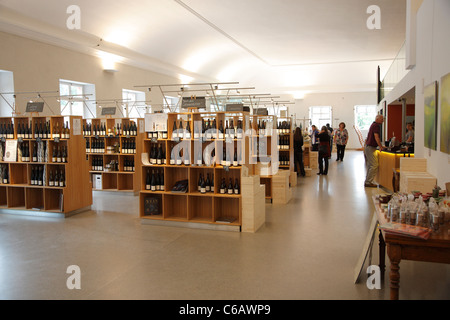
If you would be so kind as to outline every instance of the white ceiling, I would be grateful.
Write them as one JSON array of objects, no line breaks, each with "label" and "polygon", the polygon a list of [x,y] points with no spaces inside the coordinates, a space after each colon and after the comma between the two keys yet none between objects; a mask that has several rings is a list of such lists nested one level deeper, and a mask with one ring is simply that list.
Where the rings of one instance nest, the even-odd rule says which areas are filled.
[{"label": "white ceiling", "polygon": [[[296,92],[338,92],[375,91],[377,65],[384,74],[405,40],[406,14],[406,0],[136,0],[130,1],[112,0],[0,0],[0,30],[18,34],[91,53],[100,42],[100,49],[114,53],[126,58],[123,62],[165,73],[180,78],[180,82],[193,81],[238,81],[240,85],[255,87],[257,91],[275,94],[292,94]],[[73,3],[81,8],[81,30],[68,30],[66,22],[70,15],[65,11]],[[369,30],[365,24],[370,15],[366,12],[368,7],[375,4],[381,8],[381,30]]]}]

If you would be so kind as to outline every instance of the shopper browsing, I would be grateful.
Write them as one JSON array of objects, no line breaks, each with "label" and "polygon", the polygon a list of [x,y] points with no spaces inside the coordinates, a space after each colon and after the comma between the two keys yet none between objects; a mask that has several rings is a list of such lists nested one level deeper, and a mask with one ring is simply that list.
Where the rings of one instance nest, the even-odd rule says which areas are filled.
[{"label": "shopper browsing", "polygon": [[328,159],[330,156],[330,136],[328,130],[325,125],[321,129],[320,133],[318,134],[319,142],[318,152],[319,151],[318,157],[319,167],[319,171],[318,175],[327,175],[328,171],[328,167],[329,163]]},{"label": "shopper browsing", "polygon": [[334,142],[336,143],[337,153],[337,157],[336,161],[343,161],[345,150],[348,140],[348,132],[346,128],[345,129],[346,126],[344,122],[339,123],[339,128],[335,130],[334,137]]},{"label": "shopper browsing", "polygon": [[316,126],[314,125],[313,124],[311,128],[312,132],[310,136],[311,137],[311,141],[312,151],[318,151],[319,142],[318,141],[318,136],[319,132]]},{"label": "shopper browsing", "polygon": [[378,169],[378,161],[377,146],[381,150],[385,149],[381,142],[380,133],[381,130],[380,125],[383,123],[384,119],[383,115],[377,115],[375,120],[370,127],[366,141],[364,150],[366,159],[367,169],[367,173],[365,183],[365,187],[379,187],[374,183],[374,179],[377,173]]},{"label": "shopper browsing", "polygon": [[303,143],[303,136],[300,128],[298,126],[295,130],[294,135],[294,156],[295,172],[297,172],[297,176],[301,175],[301,176],[305,177],[305,172],[303,160],[303,149],[302,151]]}]

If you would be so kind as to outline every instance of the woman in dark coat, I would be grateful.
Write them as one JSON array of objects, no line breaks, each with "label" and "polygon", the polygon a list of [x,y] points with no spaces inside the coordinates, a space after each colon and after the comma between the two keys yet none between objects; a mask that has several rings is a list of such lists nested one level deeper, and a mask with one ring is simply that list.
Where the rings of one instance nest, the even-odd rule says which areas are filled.
[{"label": "woman in dark coat", "polygon": [[294,135],[294,156],[295,172],[297,172],[297,177],[301,174],[304,178],[305,176],[305,172],[303,160],[303,149],[302,151],[303,143],[303,136],[300,128],[298,126],[295,130]]},{"label": "woman in dark coat", "polygon": [[331,154],[330,149],[331,151],[330,144],[330,138],[328,130],[325,125],[323,126],[318,136],[319,140],[319,152],[318,157],[319,167],[319,171],[318,175],[327,175],[328,171],[328,164],[329,166],[328,160]]}]

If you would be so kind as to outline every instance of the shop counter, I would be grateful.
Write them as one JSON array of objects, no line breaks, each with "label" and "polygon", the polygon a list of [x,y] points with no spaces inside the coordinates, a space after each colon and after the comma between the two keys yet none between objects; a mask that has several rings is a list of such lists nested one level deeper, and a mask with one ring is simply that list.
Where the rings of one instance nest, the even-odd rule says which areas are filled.
[{"label": "shop counter", "polygon": [[406,157],[410,158],[414,157],[414,153],[400,152],[382,151],[378,151],[378,160],[379,164],[378,173],[376,179],[379,185],[392,192],[398,191],[398,184],[400,163],[400,159]]}]

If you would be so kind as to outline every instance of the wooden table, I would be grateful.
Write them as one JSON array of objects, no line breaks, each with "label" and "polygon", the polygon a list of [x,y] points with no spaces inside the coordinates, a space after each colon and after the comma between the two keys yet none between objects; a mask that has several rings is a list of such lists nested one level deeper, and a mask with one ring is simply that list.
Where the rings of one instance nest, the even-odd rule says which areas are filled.
[{"label": "wooden table", "polygon": [[[432,233],[428,240],[417,239],[409,237],[396,235],[383,231],[379,232],[380,262],[380,269],[383,275],[385,268],[385,247],[387,247],[387,254],[390,260],[390,300],[399,300],[400,277],[399,266],[401,260],[408,260],[428,262],[443,263],[450,264],[450,236],[448,232],[450,226],[446,225],[443,228],[441,224],[440,233]],[[380,225],[386,223],[387,221],[382,211],[381,206],[377,199],[373,196],[373,200],[376,210],[377,217]]]}]

